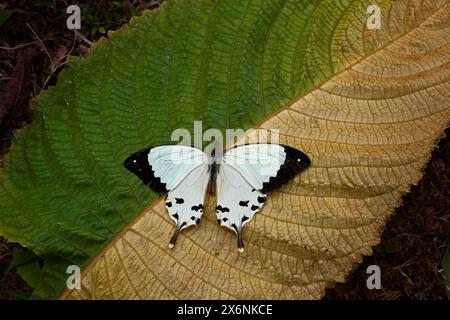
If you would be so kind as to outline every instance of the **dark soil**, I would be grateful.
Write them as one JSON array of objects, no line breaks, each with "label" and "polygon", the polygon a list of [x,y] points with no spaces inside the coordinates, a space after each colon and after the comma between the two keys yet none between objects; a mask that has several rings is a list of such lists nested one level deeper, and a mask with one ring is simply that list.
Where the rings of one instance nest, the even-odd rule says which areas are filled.
[{"label": "dark soil", "polygon": [[[450,138],[444,138],[434,152],[423,177],[419,184],[413,187],[410,193],[404,196],[404,203],[389,220],[383,233],[381,244],[375,247],[373,256],[367,257],[350,273],[346,282],[326,291],[325,299],[447,299],[441,267],[441,261],[450,237],[449,209],[450,205]],[[59,1],[9,0],[0,5],[0,11],[5,8],[11,11],[12,15],[0,29],[0,96],[8,90],[18,90],[13,93],[20,95],[22,102],[3,103],[3,108],[7,108],[8,121],[0,122],[0,161],[9,148],[11,136],[30,121],[30,114],[27,107],[29,99],[36,95],[43,89],[55,83],[56,76],[63,66],[67,55],[85,55],[89,46],[89,42],[93,42],[102,36],[105,30],[118,28],[133,15],[145,9],[158,7],[161,1],[109,1],[105,0],[89,1],[79,1],[83,12],[89,12],[89,18],[82,20],[82,28],[77,36],[60,25],[65,25],[67,1]],[[12,257],[12,249],[20,245],[11,243],[0,237],[0,299],[23,299],[29,296],[31,289],[14,270],[9,268]],[[374,264],[381,268],[382,290],[370,290],[366,288],[367,267]],[[18,78],[17,73],[28,81],[11,87],[11,79]]]}]

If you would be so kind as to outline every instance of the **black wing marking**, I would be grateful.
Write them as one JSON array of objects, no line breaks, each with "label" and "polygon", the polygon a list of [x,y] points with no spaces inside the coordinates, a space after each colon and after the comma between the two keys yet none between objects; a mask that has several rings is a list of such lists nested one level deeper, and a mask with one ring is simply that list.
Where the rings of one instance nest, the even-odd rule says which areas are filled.
[{"label": "black wing marking", "polygon": [[153,147],[149,147],[135,153],[128,157],[124,162],[124,166],[142,180],[144,184],[154,191],[158,193],[165,193],[169,191],[166,187],[166,184],[161,182],[161,180],[159,177],[155,176],[154,171],[149,163],[148,158],[150,151]]},{"label": "black wing marking", "polygon": [[299,150],[289,146],[280,144],[284,149],[286,156],[284,163],[280,167],[276,175],[276,176],[270,178],[268,182],[263,183],[263,187],[261,191],[264,193],[266,193],[278,188],[286,183],[300,172],[310,166],[311,162],[307,155]]}]

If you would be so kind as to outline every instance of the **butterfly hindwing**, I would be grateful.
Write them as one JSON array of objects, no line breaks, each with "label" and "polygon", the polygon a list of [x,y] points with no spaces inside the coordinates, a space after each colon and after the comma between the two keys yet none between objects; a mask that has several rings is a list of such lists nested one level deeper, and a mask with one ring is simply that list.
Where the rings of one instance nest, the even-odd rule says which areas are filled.
[{"label": "butterfly hindwing", "polygon": [[203,212],[205,193],[209,180],[208,165],[204,164],[194,169],[184,180],[176,186],[177,187],[169,192],[165,200],[165,204],[171,218],[176,224],[176,229],[174,234],[170,241],[169,246],[174,247],[179,232],[184,229],[199,223]]},{"label": "butterfly hindwing", "polygon": [[221,165],[217,179],[217,203],[216,210],[217,220],[220,225],[228,228],[236,232],[238,239],[238,247],[241,252],[244,247],[242,239],[242,229],[245,224],[252,220],[254,214],[258,212],[264,204],[266,200],[266,195],[249,184],[241,174],[237,170],[230,166],[226,165]]}]

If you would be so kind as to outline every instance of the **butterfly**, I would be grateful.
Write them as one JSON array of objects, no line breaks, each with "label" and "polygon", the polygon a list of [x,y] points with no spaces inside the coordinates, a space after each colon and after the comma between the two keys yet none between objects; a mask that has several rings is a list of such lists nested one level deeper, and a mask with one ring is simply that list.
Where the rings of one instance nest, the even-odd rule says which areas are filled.
[{"label": "butterfly", "polygon": [[223,154],[222,148],[215,145],[209,153],[189,146],[179,145],[163,145],[146,148],[131,155],[124,161],[124,166],[142,180],[144,184],[154,191],[166,195],[165,204],[170,217],[176,225],[173,235],[169,242],[169,247],[173,248],[181,230],[198,224],[203,213],[205,197],[209,187],[210,192],[216,194],[217,202],[216,209],[217,221],[220,226],[233,230],[237,235],[237,245],[240,252],[244,252],[244,243],[242,237],[242,231],[245,224],[251,221],[254,215],[261,210],[267,198],[267,193],[286,183],[300,172],[308,167],[311,162],[307,155],[301,151],[287,145],[267,143],[255,143],[234,146]]}]

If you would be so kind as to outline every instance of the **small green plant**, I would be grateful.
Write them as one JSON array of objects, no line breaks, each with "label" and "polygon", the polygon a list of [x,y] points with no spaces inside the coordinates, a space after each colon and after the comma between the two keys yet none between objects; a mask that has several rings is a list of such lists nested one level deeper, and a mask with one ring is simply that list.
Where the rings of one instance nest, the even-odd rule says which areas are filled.
[{"label": "small green plant", "polygon": [[11,15],[11,11],[9,10],[1,10],[0,13],[0,27],[9,19]]}]

